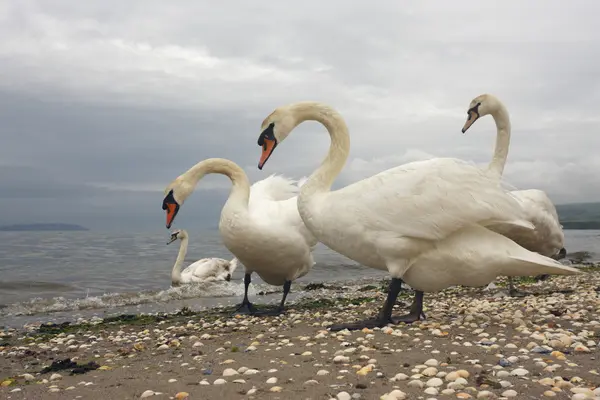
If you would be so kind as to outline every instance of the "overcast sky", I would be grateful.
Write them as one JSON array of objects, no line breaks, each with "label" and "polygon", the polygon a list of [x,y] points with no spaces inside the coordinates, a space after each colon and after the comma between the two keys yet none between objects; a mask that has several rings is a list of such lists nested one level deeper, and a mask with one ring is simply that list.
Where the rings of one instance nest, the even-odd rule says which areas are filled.
[{"label": "overcast sky", "polygon": [[[276,151],[263,172],[256,167],[261,150],[256,144],[261,122],[276,106],[304,99],[331,103],[347,119],[352,139],[350,160],[335,186],[342,186],[404,162],[437,156],[454,156],[484,164],[490,160],[496,131],[491,116],[481,120],[463,136],[461,132],[470,100],[481,93],[493,93],[505,103],[512,117],[513,135],[505,176],[516,188],[543,188],[556,203],[600,201],[600,9],[597,1],[506,1],[351,2],[338,0],[293,2],[112,0],[60,1],[3,0],[0,7],[0,223],[73,222],[100,229],[164,229],[162,190],[174,177],[206,157],[226,157],[243,166],[252,181],[280,172],[296,179],[313,171],[327,151],[329,138],[318,123],[305,123]],[[215,224],[230,184],[223,176],[206,178],[181,212],[175,225],[187,228]]]}]

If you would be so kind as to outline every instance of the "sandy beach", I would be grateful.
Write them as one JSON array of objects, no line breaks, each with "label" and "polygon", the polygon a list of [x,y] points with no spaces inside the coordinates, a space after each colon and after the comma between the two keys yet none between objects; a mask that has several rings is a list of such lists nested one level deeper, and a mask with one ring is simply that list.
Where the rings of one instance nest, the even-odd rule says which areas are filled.
[{"label": "sandy beach", "polygon": [[[600,366],[598,344],[600,340],[600,268],[592,267],[582,276],[552,278],[538,284],[524,278],[518,285],[533,294],[524,298],[507,298],[500,288],[487,291],[482,288],[454,288],[425,297],[427,319],[411,325],[401,325],[372,330],[329,332],[326,328],[333,323],[363,319],[376,313],[385,295],[385,283],[350,288],[313,285],[314,297],[291,304],[286,314],[279,317],[231,317],[227,308],[195,313],[185,309],[175,315],[133,315],[60,326],[27,327],[21,330],[5,330],[0,337],[0,397],[8,399],[243,399],[441,399],[446,398],[587,399],[600,398]],[[413,292],[405,292],[399,301],[394,312],[405,313]],[[254,300],[258,305],[261,299],[258,295]]]}]

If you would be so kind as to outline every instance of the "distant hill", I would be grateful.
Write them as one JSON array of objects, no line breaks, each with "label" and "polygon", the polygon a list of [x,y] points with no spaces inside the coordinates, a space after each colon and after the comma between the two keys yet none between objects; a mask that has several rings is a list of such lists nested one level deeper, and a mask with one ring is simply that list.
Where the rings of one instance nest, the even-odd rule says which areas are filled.
[{"label": "distant hill", "polygon": [[600,203],[574,203],[572,204],[567,204],[557,205],[556,208],[559,215],[559,218],[564,229],[600,229]]},{"label": "distant hill", "polygon": [[88,231],[88,229],[79,225],[58,223],[46,223],[44,224],[21,224],[9,225],[0,227],[0,231]]}]

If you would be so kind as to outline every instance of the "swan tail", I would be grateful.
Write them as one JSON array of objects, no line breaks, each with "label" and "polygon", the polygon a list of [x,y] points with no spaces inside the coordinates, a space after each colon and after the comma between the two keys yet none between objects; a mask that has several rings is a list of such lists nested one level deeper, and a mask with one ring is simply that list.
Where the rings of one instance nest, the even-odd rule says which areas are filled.
[{"label": "swan tail", "polygon": [[555,275],[575,275],[584,273],[581,270],[564,265],[552,259],[530,251],[529,254],[521,256],[508,256],[511,261],[511,265],[506,272],[505,276],[531,276],[548,274]]},{"label": "swan tail", "polygon": [[274,201],[281,201],[290,199],[298,195],[299,189],[294,180],[278,175],[274,174],[260,181],[254,183],[251,188],[251,198],[259,199],[268,199]]}]

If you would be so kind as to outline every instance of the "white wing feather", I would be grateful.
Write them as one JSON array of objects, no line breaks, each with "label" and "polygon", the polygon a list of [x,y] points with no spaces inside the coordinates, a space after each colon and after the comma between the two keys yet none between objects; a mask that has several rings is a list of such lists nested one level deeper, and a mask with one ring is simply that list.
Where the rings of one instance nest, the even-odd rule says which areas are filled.
[{"label": "white wing feather", "polygon": [[399,236],[427,240],[439,240],[466,226],[474,224],[484,224],[488,221],[520,221],[527,225],[523,212],[516,199],[508,194],[498,183],[497,176],[491,176],[473,164],[455,159],[440,158],[414,162],[393,168],[331,193],[329,200],[320,212],[322,216],[329,215],[328,219],[344,217],[340,214],[351,215],[355,222],[367,230],[385,232],[392,232]]}]

